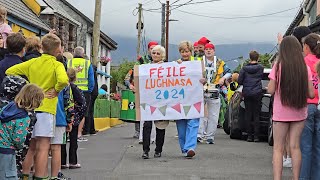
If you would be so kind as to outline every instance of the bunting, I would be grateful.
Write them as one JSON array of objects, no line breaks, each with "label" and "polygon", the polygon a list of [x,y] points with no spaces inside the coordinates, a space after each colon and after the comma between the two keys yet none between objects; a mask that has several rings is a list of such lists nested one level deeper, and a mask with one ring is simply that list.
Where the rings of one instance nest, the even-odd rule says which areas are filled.
[{"label": "bunting", "polygon": [[173,109],[180,113],[181,113],[181,104],[180,103],[171,107],[173,108]]},{"label": "bunting", "polygon": [[183,106],[184,112],[185,112],[185,116],[187,116],[191,108],[191,106]]},{"label": "bunting", "polygon": [[160,107],[159,110],[163,115],[164,116],[166,116],[166,113],[167,105]]},{"label": "bunting", "polygon": [[201,112],[201,108],[202,102],[197,102],[199,103],[195,103],[194,106],[199,113]]},{"label": "bunting", "polygon": [[152,106],[150,106],[151,112],[151,114],[153,114],[157,108]]},{"label": "bunting", "polygon": [[144,110],[145,110],[146,104],[147,103],[142,103],[141,106],[143,109]]}]

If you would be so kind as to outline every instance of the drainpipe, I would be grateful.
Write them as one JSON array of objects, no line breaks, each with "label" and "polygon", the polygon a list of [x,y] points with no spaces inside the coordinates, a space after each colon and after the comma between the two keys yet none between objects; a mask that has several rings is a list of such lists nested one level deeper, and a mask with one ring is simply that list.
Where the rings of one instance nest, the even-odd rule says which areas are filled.
[{"label": "drainpipe", "polygon": [[306,9],[308,5],[308,3],[304,2],[303,5],[302,9],[303,7],[303,14],[305,19],[304,24],[305,26],[309,26],[310,25],[309,22],[309,16],[310,18],[308,11],[307,13]]}]

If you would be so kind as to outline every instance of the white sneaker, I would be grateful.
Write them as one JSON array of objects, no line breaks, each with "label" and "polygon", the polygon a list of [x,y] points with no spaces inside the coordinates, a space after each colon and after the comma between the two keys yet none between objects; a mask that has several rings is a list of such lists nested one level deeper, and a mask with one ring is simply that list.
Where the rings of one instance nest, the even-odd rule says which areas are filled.
[{"label": "white sneaker", "polygon": [[283,160],[283,167],[288,168],[292,168],[292,162],[291,158],[286,158],[284,162]]}]

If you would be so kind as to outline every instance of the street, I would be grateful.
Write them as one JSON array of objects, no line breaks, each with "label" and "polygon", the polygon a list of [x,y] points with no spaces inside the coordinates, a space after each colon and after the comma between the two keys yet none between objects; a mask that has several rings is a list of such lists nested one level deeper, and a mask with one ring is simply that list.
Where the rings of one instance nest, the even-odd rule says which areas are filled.
[{"label": "street", "polygon": [[[89,141],[79,143],[78,158],[82,168],[74,170],[63,170],[64,175],[74,180],[93,180],[116,179],[144,180],[157,179],[174,180],[178,179],[197,180],[207,180],[211,179],[224,180],[268,180],[272,179],[272,147],[268,146],[266,142],[256,143],[249,143],[244,141],[232,140],[226,135],[222,129],[218,129],[214,145],[200,144],[196,150],[196,155],[194,159],[185,159],[180,152],[176,136],[176,128],[175,123],[171,122],[166,132],[166,137],[162,157],[158,159],[153,159],[153,150],[155,145],[151,145],[150,159],[144,161],[141,157],[142,153],[142,145],[138,144],[138,140],[132,138],[134,128],[134,124],[123,124],[100,133],[96,136],[89,137]],[[289,179],[290,169],[286,168],[283,173],[285,177],[284,180]]]}]

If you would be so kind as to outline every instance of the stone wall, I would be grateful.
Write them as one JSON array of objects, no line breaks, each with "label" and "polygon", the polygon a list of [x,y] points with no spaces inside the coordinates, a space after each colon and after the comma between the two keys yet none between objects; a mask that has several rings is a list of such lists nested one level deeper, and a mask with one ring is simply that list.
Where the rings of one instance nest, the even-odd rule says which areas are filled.
[{"label": "stone wall", "polygon": [[41,15],[40,17],[45,23],[49,25],[50,28],[55,29],[57,30],[57,34],[60,38],[64,47],[64,50],[67,51],[72,52],[73,50],[77,45],[76,39],[77,39],[76,33],[77,29],[74,25],[70,23],[66,20],[56,15]]},{"label": "stone wall", "polygon": [[77,46],[86,47],[86,35],[88,31],[89,31],[91,27],[92,29],[92,25],[89,23],[82,17],[75,12],[70,8],[63,3],[63,2],[59,0],[55,0],[56,3],[60,5],[59,6],[63,7],[63,8],[70,16],[81,24],[77,29],[76,32],[76,42]]}]

